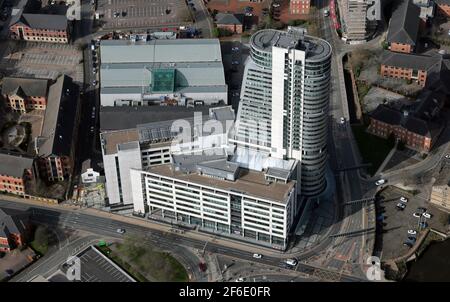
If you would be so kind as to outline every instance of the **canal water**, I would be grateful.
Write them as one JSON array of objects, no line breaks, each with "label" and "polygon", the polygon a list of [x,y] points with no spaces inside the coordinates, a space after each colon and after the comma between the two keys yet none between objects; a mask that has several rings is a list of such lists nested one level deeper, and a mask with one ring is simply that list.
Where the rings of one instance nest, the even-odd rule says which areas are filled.
[{"label": "canal water", "polygon": [[408,282],[450,282],[450,240],[447,240],[431,244],[416,262],[412,262],[408,268],[408,272],[403,281]]}]

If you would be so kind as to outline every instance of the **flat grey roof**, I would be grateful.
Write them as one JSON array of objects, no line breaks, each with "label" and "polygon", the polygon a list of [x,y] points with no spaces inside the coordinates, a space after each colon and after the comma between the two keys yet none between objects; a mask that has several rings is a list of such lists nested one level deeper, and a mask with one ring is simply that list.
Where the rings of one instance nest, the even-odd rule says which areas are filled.
[{"label": "flat grey roof", "polygon": [[271,167],[267,169],[266,174],[268,176],[281,179],[288,179],[291,173],[291,171],[277,168],[276,168]]},{"label": "flat grey roof", "polygon": [[326,41],[322,39],[306,35],[302,36],[298,34],[295,30],[289,31],[285,31],[270,29],[265,29],[259,31],[252,35],[251,40],[251,44],[257,49],[267,52],[271,52],[273,46],[284,48],[293,47],[297,49],[306,51],[306,59],[314,61],[317,60],[321,60],[331,55],[331,45]]},{"label": "flat grey roof", "polygon": [[101,41],[100,50],[102,64],[107,63],[135,63],[139,62],[143,63],[154,62],[222,62],[220,44],[218,39],[166,39],[164,40],[155,40],[134,42],[126,40],[105,40]]},{"label": "flat grey roof", "polygon": [[30,169],[31,171],[33,164],[33,158],[28,157],[20,155],[0,153],[0,175],[6,175],[18,178],[21,178],[24,174],[24,170]]},{"label": "flat grey roof", "polygon": [[193,118],[195,112],[201,112],[201,115],[208,115],[209,109],[214,107],[208,106],[199,106],[192,108],[181,106],[143,106],[137,107],[123,106],[115,107],[109,106],[107,107],[101,107],[100,112],[100,125],[101,131],[115,130],[132,129],[140,125],[157,122],[165,122],[180,119],[189,118]]},{"label": "flat grey roof", "polygon": [[241,169],[238,177],[235,181],[223,180],[201,175],[194,173],[187,174],[183,172],[175,170],[172,164],[164,164],[148,167],[145,171],[164,177],[170,177],[179,180],[189,182],[196,184],[229,191],[231,193],[239,192],[256,198],[260,198],[285,204],[290,194],[296,194],[293,190],[296,181],[290,181],[286,183],[272,182],[265,181],[264,172],[252,171],[254,170]]}]

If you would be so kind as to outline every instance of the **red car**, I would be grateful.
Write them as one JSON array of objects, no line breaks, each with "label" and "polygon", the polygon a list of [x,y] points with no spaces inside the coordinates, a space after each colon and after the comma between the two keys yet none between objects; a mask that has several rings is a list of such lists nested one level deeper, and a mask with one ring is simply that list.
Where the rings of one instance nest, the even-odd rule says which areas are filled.
[{"label": "red car", "polygon": [[205,272],[207,269],[207,267],[205,263],[201,262],[198,264],[199,266],[200,271]]}]

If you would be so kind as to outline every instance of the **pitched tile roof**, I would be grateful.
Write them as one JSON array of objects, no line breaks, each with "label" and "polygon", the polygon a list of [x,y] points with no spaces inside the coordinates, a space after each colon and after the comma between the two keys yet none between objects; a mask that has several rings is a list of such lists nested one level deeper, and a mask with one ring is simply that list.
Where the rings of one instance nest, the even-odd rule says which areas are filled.
[{"label": "pitched tile roof", "polygon": [[21,156],[23,155],[12,154],[0,153],[0,175],[6,175],[18,178],[22,178],[24,174],[24,170],[32,169],[33,159],[29,157]]},{"label": "pitched tile roof", "polygon": [[60,156],[64,155],[69,157],[71,148],[72,138],[75,126],[75,121],[78,104],[78,90],[76,85],[74,85],[71,78],[65,75],[61,75],[49,89],[48,99],[43,124],[43,129],[41,135],[38,139],[38,155],[43,156],[56,155]]},{"label": "pitched tile roof", "polygon": [[412,0],[402,0],[401,2],[395,9],[390,20],[388,33],[387,38],[388,43],[400,43],[405,44],[416,45],[418,37],[420,18],[420,9],[418,6],[414,5]]},{"label": "pitched tile roof", "polygon": [[68,24],[66,15],[39,14],[35,14],[17,13],[11,21],[10,26],[15,25],[13,24],[21,23],[35,29],[43,29],[62,30],[66,30]]},{"label": "pitched tile roof", "polygon": [[31,96],[46,97],[48,88],[48,79],[21,78],[11,77],[6,77],[2,79],[2,93],[8,95],[17,94],[22,92],[27,96]]}]

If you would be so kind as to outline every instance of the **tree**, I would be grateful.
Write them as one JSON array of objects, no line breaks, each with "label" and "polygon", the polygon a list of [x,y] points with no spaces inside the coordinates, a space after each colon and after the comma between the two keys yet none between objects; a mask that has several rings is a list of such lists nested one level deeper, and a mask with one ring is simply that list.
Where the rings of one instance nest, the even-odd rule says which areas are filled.
[{"label": "tree", "polygon": [[218,28],[213,28],[212,33],[213,37],[217,37],[216,38],[220,37],[220,32]]}]

